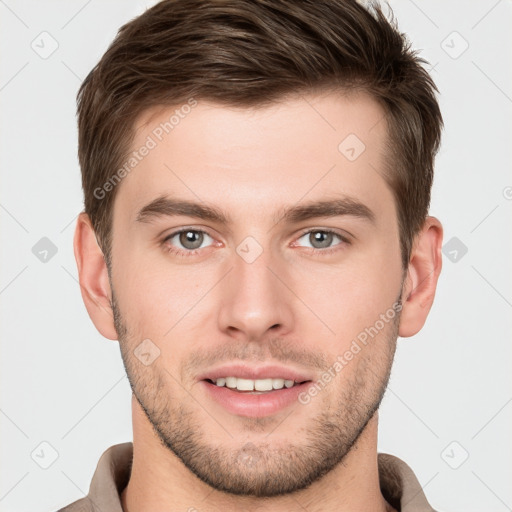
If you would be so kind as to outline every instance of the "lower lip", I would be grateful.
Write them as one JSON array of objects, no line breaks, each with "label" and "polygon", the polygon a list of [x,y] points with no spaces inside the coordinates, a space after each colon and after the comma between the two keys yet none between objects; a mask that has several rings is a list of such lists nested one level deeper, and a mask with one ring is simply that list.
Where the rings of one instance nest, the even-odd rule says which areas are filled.
[{"label": "lower lip", "polygon": [[201,383],[211,398],[221,405],[229,412],[236,415],[255,418],[268,416],[276,413],[288,407],[294,403],[298,403],[298,397],[301,392],[305,391],[311,383],[310,381],[291,387],[259,394],[253,394],[246,392],[238,392],[224,386],[221,387],[204,380]]}]

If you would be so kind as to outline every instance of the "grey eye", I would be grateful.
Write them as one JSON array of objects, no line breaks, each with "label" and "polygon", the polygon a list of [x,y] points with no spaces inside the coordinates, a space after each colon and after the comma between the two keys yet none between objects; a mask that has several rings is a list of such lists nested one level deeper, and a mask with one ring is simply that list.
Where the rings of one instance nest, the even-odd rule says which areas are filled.
[{"label": "grey eye", "polygon": [[164,240],[180,250],[192,251],[201,248],[205,243],[214,241],[207,233],[201,230],[189,229],[185,229],[171,234]]},{"label": "grey eye", "polygon": [[324,249],[329,248],[338,244],[333,243],[335,238],[339,239],[339,243],[345,242],[342,236],[332,231],[328,230],[312,230],[300,236],[299,240],[303,238],[307,237],[306,242],[306,246],[310,247],[314,249]]},{"label": "grey eye", "polygon": [[202,231],[188,230],[180,233],[179,236],[179,241],[182,246],[187,249],[193,250],[201,247],[204,239],[204,235]]},{"label": "grey eye", "polygon": [[309,233],[309,240],[314,248],[324,248],[328,247],[332,244],[333,240],[333,233],[324,231],[314,231]]}]

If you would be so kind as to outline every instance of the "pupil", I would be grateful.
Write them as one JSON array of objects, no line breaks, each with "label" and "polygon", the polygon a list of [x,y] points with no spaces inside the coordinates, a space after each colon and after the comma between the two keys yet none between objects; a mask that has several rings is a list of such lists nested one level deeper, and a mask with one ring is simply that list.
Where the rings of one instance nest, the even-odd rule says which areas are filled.
[{"label": "pupil", "polygon": [[180,238],[180,243],[185,247],[189,249],[195,249],[201,246],[202,241],[203,234],[196,231],[187,231],[181,233]]},{"label": "pupil", "polygon": [[320,248],[329,247],[332,241],[333,234],[321,231],[317,231],[317,232],[311,234],[310,237],[312,236],[312,245],[315,247],[319,247],[314,244],[320,244]]}]

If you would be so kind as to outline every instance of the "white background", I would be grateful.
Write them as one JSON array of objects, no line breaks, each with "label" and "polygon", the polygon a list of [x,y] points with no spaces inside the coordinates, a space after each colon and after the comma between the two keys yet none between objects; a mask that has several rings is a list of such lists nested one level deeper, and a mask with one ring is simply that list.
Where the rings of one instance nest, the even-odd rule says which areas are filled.
[{"label": "white background", "polygon": [[[2,59],[0,65],[1,137],[0,245],[1,369],[0,427],[1,434],[0,511],[53,511],[85,495],[100,455],[108,446],[131,439],[130,391],[116,342],[105,340],[96,331],[81,301],[71,241],[77,215],[82,205],[74,99],[79,85],[114,37],[119,27],[155,2],[134,1],[28,1],[0,0]],[[512,139],[511,0],[445,1],[396,0],[391,2],[400,27],[429,62],[432,75],[441,92],[440,101],[445,123],[442,147],[437,161],[431,213],[443,221],[446,243],[455,236],[468,250],[453,263],[447,248],[435,303],[424,330],[413,338],[400,340],[391,380],[380,413],[379,451],[399,455],[413,468],[431,504],[440,511],[475,511],[500,512],[512,509],[512,407],[511,336],[512,288],[511,283]],[[33,254],[32,247],[43,237],[48,237],[59,251],[44,264]],[[42,469],[30,454],[44,452],[48,464],[53,451],[41,442],[49,443],[59,456],[48,469]],[[55,40],[59,47],[45,60],[31,48],[32,40],[42,48],[41,37],[47,52]]]}]

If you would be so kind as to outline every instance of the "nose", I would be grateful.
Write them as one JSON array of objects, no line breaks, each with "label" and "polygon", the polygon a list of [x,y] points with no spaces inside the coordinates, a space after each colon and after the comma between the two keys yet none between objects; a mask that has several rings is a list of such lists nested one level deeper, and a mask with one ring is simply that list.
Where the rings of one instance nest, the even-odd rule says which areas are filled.
[{"label": "nose", "polygon": [[221,331],[245,341],[259,341],[271,332],[275,335],[283,335],[292,330],[293,322],[293,306],[292,301],[293,295],[287,287],[287,278],[284,261],[280,263],[275,259],[273,260],[265,250],[255,261],[249,262],[238,254],[234,254],[233,261],[233,268],[228,274],[221,288],[220,307],[218,320]]}]

